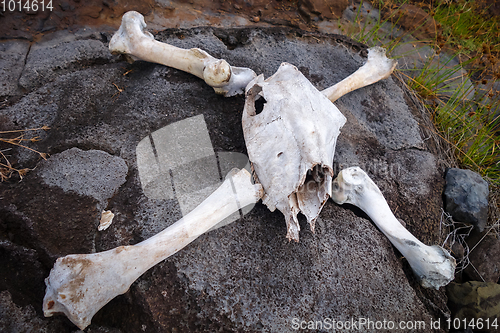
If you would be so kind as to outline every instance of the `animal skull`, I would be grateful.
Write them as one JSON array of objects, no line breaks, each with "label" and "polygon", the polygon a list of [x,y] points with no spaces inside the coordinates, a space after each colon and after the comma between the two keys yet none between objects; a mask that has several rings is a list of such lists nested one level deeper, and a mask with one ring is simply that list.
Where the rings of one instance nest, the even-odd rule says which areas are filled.
[{"label": "animal skull", "polygon": [[314,230],[314,224],[323,206],[329,197],[333,175],[333,160],[337,137],[346,119],[334,105],[305,78],[295,66],[283,62],[274,75],[265,80],[261,74],[247,85],[246,99],[242,119],[243,129],[247,150],[255,172],[255,177],[263,186],[265,192],[263,203],[273,212],[276,208],[284,214],[287,226],[287,239],[298,241],[300,229],[296,215],[301,212],[306,216],[312,230]]},{"label": "animal skull", "polygon": [[[155,62],[186,71],[202,78],[218,92],[231,96],[239,92],[246,86],[246,100],[242,119],[244,135],[248,153],[253,166],[255,179],[262,184],[266,193],[262,201],[273,212],[276,208],[284,214],[287,225],[287,239],[299,241],[299,227],[297,215],[300,211],[305,215],[313,232],[315,222],[324,204],[330,196],[331,181],[333,176],[333,159],[337,138],[346,119],[328,99],[334,101],[349,92],[389,77],[398,62],[386,57],[384,49],[377,47],[369,49],[367,63],[347,78],[333,86],[320,92],[292,65],[284,63],[273,76],[265,80],[262,75],[256,78],[254,72],[249,69],[231,67],[223,60],[218,60],[198,49],[186,50],[155,41],[151,34],[144,31],[146,25],[142,15],[134,11],[124,14],[121,27],[110,42],[110,50],[115,53],[123,53],[134,58]],[[212,73],[211,64],[217,64],[217,73],[230,73],[229,78],[219,78],[216,85],[213,80],[206,81],[207,72]],[[262,115],[258,109],[263,106]]]}]

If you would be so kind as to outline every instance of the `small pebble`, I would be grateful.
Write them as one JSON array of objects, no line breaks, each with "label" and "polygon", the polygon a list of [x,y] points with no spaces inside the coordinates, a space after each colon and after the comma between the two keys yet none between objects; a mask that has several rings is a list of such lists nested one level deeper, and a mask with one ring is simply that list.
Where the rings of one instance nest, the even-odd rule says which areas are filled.
[{"label": "small pebble", "polygon": [[256,16],[254,17],[253,18],[253,22],[258,23],[260,21],[260,17]]}]

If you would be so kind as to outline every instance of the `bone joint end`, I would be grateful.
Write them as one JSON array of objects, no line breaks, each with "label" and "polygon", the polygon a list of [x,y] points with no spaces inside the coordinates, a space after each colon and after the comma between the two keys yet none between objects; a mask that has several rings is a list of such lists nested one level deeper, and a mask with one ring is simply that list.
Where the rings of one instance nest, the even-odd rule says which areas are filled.
[{"label": "bone joint end", "polygon": [[352,74],[340,82],[322,91],[322,92],[332,103],[344,95],[350,92],[372,84],[387,78],[391,75],[397,64],[396,60],[387,58],[384,48],[378,47],[375,47],[368,49],[368,57],[367,62]]},{"label": "bone joint end", "polygon": [[43,303],[44,316],[48,317],[58,313],[63,313],[77,326],[83,330],[89,325],[94,314],[115,297],[126,292],[134,281],[150,268],[177,252],[202,234],[239,209],[238,203],[244,206],[258,202],[264,193],[261,184],[252,184],[250,173],[244,169],[237,172],[234,168],[218,189],[190,213],[158,234],[133,246],[121,246],[114,249],[98,253],[70,255],[58,258],[45,282],[47,287]]},{"label": "bone joint end", "polygon": [[332,184],[332,199],[339,204],[347,203],[355,205],[365,212],[407,260],[423,287],[437,289],[446,285],[454,279],[456,261],[447,251],[438,245],[428,246],[421,242],[402,226],[393,214],[381,192],[377,186],[361,168],[353,167],[341,171]]},{"label": "bone joint end", "polygon": [[124,54],[128,59],[139,60],[143,60],[164,65],[170,67],[192,74],[202,79],[209,85],[214,88],[215,92],[228,97],[244,93],[245,86],[257,75],[250,69],[230,66],[226,60],[222,59],[217,59],[200,49],[184,49],[154,40],[154,38],[149,32],[145,31],[146,25],[143,17],[139,12],[131,11],[123,15],[121,25],[119,29],[113,36],[108,47],[112,53]]}]

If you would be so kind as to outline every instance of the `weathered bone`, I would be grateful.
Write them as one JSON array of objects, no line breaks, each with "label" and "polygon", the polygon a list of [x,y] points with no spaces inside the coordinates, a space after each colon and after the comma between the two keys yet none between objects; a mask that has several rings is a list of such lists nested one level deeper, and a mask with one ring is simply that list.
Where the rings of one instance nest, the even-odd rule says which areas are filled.
[{"label": "weathered bone", "polygon": [[428,246],[422,243],[407,230],[401,224],[395,217],[378,187],[360,167],[351,167],[341,171],[338,176],[333,182],[332,199],[339,204],[348,203],[356,206],[363,210],[401,253],[406,258],[423,287],[439,289],[439,287],[446,285],[453,280],[456,264],[455,259],[444,249],[438,245]]},{"label": "weathered bone", "polygon": [[202,79],[209,85],[213,87],[216,93],[229,97],[238,94],[242,94],[247,84],[256,76],[255,72],[247,68],[230,66],[225,60],[217,59],[200,49],[194,48],[187,50],[156,41],[151,33],[144,31],[146,25],[143,17],[140,13],[133,11],[129,11],[123,15],[121,25],[110,41],[109,48],[111,52],[126,54],[134,60],[138,59],[161,64],[187,72],[196,76]]},{"label": "weathered bone", "polygon": [[56,313],[63,313],[77,326],[82,330],[89,325],[94,314],[112,299],[118,295],[125,293],[133,282],[147,270],[178,251],[241,207],[257,202],[263,194],[262,187],[251,183],[251,175],[244,169],[236,173],[234,168],[220,187],[196,208],[177,222],[158,234],[144,241],[133,246],[122,246],[101,253],[69,255],[58,259],[45,282],[47,287],[43,305],[44,315],[48,317]]},{"label": "weathered bone", "polygon": [[246,99],[242,119],[244,136],[249,157],[255,172],[255,177],[263,186],[265,193],[263,201],[271,211],[278,209],[284,214],[287,225],[287,239],[298,241],[300,229],[296,215],[301,212],[305,215],[313,231],[316,218],[330,195],[333,172],[333,160],[337,137],[346,120],[334,104],[313,86],[295,66],[283,63],[274,75],[265,80],[261,75],[247,85]]},{"label": "weathered bone", "polygon": [[334,102],[342,96],[354,90],[367,86],[390,76],[397,64],[396,60],[387,58],[385,54],[385,49],[378,47],[374,47],[369,49],[368,50],[368,59],[365,64],[352,74],[340,82],[331,87],[324,90],[322,92],[330,101]]},{"label": "weathered bone", "polygon": [[[263,201],[272,212],[277,208],[284,214],[287,224],[287,238],[298,241],[299,226],[297,216],[300,211],[305,215],[313,231],[316,218],[330,195],[333,158],[337,136],[346,119],[328,99],[334,100],[351,91],[373,83],[389,76],[396,65],[396,61],[387,59],[384,49],[376,47],[368,50],[368,62],[346,79],[320,93],[294,66],[284,63],[276,73],[265,81],[262,75],[256,78],[254,71],[229,66],[224,60],[218,60],[199,49],[186,50],[155,41],[152,35],[144,31],[145,25],[143,16],[136,12],[127,12],[122,19],[122,25],[110,42],[110,48],[112,52],[124,53],[147,61],[156,62],[188,72],[202,78],[218,92],[229,96],[239,93],[246,87],[246,101],[243,116],[243,127],[247,148],[255,173],[255,177],[263,186],[266,193]],[[256,115],[256,104],[266,102],[262,115]]]},{"label": "weathered bone", "polygon": [[315,221],[328,198],[332,195],[333,159],[337,138],[346,119],[328,99],[333,101],[352,90],[371,84],[390,75],[396,63],[385,58],[383,49],[370,49],[368,62],[355,73],[335,86],[320,92],[292,65],[284,63],[275,74],[266,80],[249,69],[230,66],[225,60],[220,60],[197,48],[186,50],[156,41],[150,33],[143,31],[146,26],[143,16],[136,12],[127,12],[122,19],[122,24],[110,43],[110,51],[117,53],[123,53],[133,58],[163,64],[195,75],[205,80],[217,93],[230,96],[246,91],[246,99],[242,122],[247,148],[254,172],[255,180],[263,185],[252,185],[249,174],[244,170],[230,176],[216,191],[194,210],[183,218],[157,235],[134,246],[123,246],[104,252],[91,254],[69,255],[57,260],[46,282],[47,288],[43,305],[45,317],[62,312],[76,325],[82,329],[88,326],[94,314],[117,295],[125,293],[133,282],[148,269],[178,251],[241,207],[257,202],[261,197],[271,211],[277,208],[284,214],[287,224],[287,238],[298,241],[299,235],[298,213],[302,212],[307,218],[313,232]]}]

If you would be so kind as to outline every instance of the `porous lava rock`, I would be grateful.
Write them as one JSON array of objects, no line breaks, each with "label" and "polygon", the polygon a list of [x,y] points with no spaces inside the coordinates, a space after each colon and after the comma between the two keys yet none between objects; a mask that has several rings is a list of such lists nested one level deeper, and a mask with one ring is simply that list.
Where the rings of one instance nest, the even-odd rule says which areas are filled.
[{"label": "porous lava rock", "polygon": [[[0,185],[0,241],[22,252],[23,261],[41,267],[35,271],[28,265],[19,265],[16,274],[25,274],[31,278],[25,285],[12,283],[3,288],[16,295],[10,313],[23,312],[34,327],[47,327],[48,331],[71,332],[76,329],[65,317],[42,318],[40,302],[45,289],[43,282],[57,257],[73,253],[89,253],[136,243],[153,235],[183,217],[176,198],[150,198],[143,192],[137,157],[137,145],[157,130],[185,119],[202,115],[214,152],[246,153],[241,124],[244,97],[222,98],[198,78],[168,67],[139,61],[133,64],[101,55],[107,41],[88,37],[93,42],[81,42],[79,53],[89,55],[85,63],[76,62],[61,72],[54,68],[49,80],[41,80],[12,105],[0,108],[1,129],[38,128],[47,124],[51,129],[40,134],[40,141],[27,143],[29,147],[51,155],[46,162],[37,153],[17,147],[8,152],[15,165],[34,169],[20,183],[15,177]],[[362,318],[392,321],[420,320],[428,322],[448,312],[444,292],[423,290],[415,280],[410,267],[385,237],[363,213],[351,206],[338,206],[329,200],[317,221],[315,234],[310,232],[301,217],[300,243],[287,242],[284,218],[279,212],[272,213],[260,203],[234,223],[203,235],[180,252],[151,269],[136,281],[127,293],[114,299],[95,316],[89,331],[120,330],[127,332],[214,332],[292,331],[295,321],[321,321],[329,318],[340,321]],[[364,168],[381,189],[397,217],[405,221],[408,229],[429,245],[439,243],[439,221],[444,170],[440,167],[439,158],[422,138],[418,112],[409,105],[404,90],[390,78],[340,98],[335,104],[348,120],[338,139],[335,161],[336,170],[357,165]],[[236,66],[244,66],[270,77],[284,61],[294,64],[321,91],[352,73],[366,61],[366,47],[341,36],[313,34],[286,28],[254,28],[234,29],[194,28],[190,29],[169,29],[156,34],[156,39],[184,48],[198,47]],[[105,206],[115,214],[113,224],[105,231],[97,232],[100,209]],[[108,185],[113,189],[100,196],[91,193]],[[30,61],[37,58],[28,56],[23,75],[28,75]],[[177,143],[155,141],[155,147]],[[4,273],[13,281],[14,269]],[[73,181],[77,175],[85,175],[82,181]],[[35,290],[35,299],[26,296]],[[4,302],[12,302],[4,295]]]},{"label": "porous lava rock", "polygon": [[454,168],[449,168],[446,174],[446,185],[444,193],[445,201],[445,209],[455,220],[473,225],[480,232],[484,231],[487,223],[488,215],[488,202],[489,190],[488,183],[478,174],[470,170]]}]

